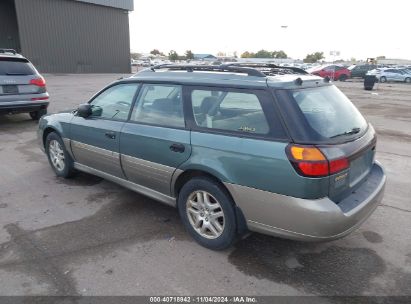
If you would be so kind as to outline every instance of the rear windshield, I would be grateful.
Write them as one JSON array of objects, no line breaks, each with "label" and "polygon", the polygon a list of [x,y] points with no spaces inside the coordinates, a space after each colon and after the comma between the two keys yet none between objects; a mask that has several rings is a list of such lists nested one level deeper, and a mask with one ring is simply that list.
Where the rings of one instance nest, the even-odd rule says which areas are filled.
[{"label": "rear windshield", "polygon": [[17,75],[15,76],[22,75],[34,75],[36,72],[34,68],[32,67],[31,63],[26,60],[27,59],[13,58],[0,58],[0,75]]},{"label": "rear windshield", "polygon": [[367,123],[361,114],[348,98],[336,87],[332,85],[323,87],[286,91],[290,103],[295,105],[285,111],[294,112],[286,114],[289,118],[293,120],[291,129],[295,130],[292,135],[296,141],[318,143],[326,143],[343,142],[351,140],[360,136],[364,133],[367,127]]}]

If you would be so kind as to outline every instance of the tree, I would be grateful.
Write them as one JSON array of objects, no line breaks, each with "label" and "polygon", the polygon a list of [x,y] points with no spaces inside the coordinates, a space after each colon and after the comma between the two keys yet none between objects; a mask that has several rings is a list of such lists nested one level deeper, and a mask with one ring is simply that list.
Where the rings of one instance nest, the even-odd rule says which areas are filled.
[{"label": "tree", "polygon": [[174,61],[178,60],[179,58],[179,56],[177,52],[173,50],[171,50],[168,55],[169,60]]},{"label": "tree", "polygon": [[137,60],[141,58],[142,54],[140,53],[131,53],[131,58],[135,60]]},{"label": "tree", "polygon": [[157,49],[153,49],[150,53],[150,54],[155,55],[161,55],[161,52]]},{"label": "tree", "polygon": [[273,58],[284,59],[288,58],[287,54],[282,50],[278,51],[274,51],[272,52],[272,56]]},{"label": "tree", "polygon": [[272,58],[272,52],[267,51],[263,49],[259,51],[255,54],[255,56],[253,57],[258,58]]},{"label": "tree", "polygon": [[278,51],[275,51],[271,52],[263,49],[255,53],[249,52],[247,51],[242,54],[241,53],[241,58],[276,58],[280,59],[288,58],[287,54],[282,50]]},{"label": "tree", "polygon": [[376,58],[377,60],[386,59],[386,56],[377,56]]},{"label": "tree", "polygon": [[316,53],[309,54],[308,53],[306,57],[303,61],[306,63],[315,63],[319,61],[320,60],[325,58],[323,52],[314,52]]},{"label": "tree", "polygon": [[194,59],[194,55],[191,50],[187,50],[185,53],[185,56],[187,60],[189,60]]},{"label": "tree", "polygon": [[241,54],[241,58],[253,58],[255,54],[253,53],[251,53],[247,51],[245,51],[245,52]]}]

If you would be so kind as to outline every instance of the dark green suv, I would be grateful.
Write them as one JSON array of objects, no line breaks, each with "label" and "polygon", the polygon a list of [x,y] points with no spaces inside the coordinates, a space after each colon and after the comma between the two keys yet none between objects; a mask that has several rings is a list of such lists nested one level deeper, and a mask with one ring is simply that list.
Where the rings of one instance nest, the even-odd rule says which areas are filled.
[{"label": "dark green suv", "polygon": [[349,100],[329,80],[310,75],[298,68],[285,68],[267,64],[232,64],[217,66],[170,65],[154,67],[141,72],[130,78],[116,81],[99,92],[86,104],[71,112],[45,116],[40,120],[38,134],[41,147],[45,150],[52,168],[58,176],[69,177],[78,170],[94,174],[177,208],[188,232],[203,246],[213,249],[225,249],[248,230],[298,240],[330,240],[344,236],[356,229],[375,209],[382,198],[386,178],[383,169],[375,159],[376,135],[374,130]]},{"label": "dark green suv", "polygon": [[372,64],[365,64],[361,65],[353,65],[347,68],[351,71],[351,76],[352,78],[357,77],[364,78],[367,73],[368,72],[372,70],[377,68],[377,66]]}]

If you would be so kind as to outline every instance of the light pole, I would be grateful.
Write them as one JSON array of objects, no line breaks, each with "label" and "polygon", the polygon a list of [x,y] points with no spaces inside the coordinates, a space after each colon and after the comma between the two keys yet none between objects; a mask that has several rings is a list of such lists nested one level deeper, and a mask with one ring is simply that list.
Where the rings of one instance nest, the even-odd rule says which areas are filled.
[{"label": "light pole", "polygon": [[[281,25],[280,27],[283,31],[284,29],[284,34],[286,29],[287,30],[288,29],[288,25]],[[283,45],[286,40],[287,42],[287,38],[285,34],[281,36],[283,36],[282,42],[283,40]],[[284,60],[281,60],[281,64],[282,62]]]}]

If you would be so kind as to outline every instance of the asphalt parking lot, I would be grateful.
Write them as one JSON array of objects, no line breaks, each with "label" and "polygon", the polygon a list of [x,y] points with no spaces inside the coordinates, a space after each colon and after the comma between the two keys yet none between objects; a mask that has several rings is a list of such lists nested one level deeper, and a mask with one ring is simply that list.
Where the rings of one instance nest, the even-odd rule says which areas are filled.
[{"label": "asphalt parking lot", "polygon": [[[27,114],[0,117],[0,295],[249,295],[411,295],[411,85],[378,83],[375,91],[364,91],[360,82],[336,82],[378,131],[377,157],[385,167],[388,178],[385,198],[374,214],[357,231],[341,240],[325,243],[302,243],[254,234],[238,243],[230,250],[215,252],[200,247],[185,232],[175,210],[102,179],[84,174],[69,180],[56,178],[36,141],[36,125]],[[45,75],[51,97],[50,113],[70,109],[90,98],[96,91],[122,75],[101,74],[97,75]]]}]

